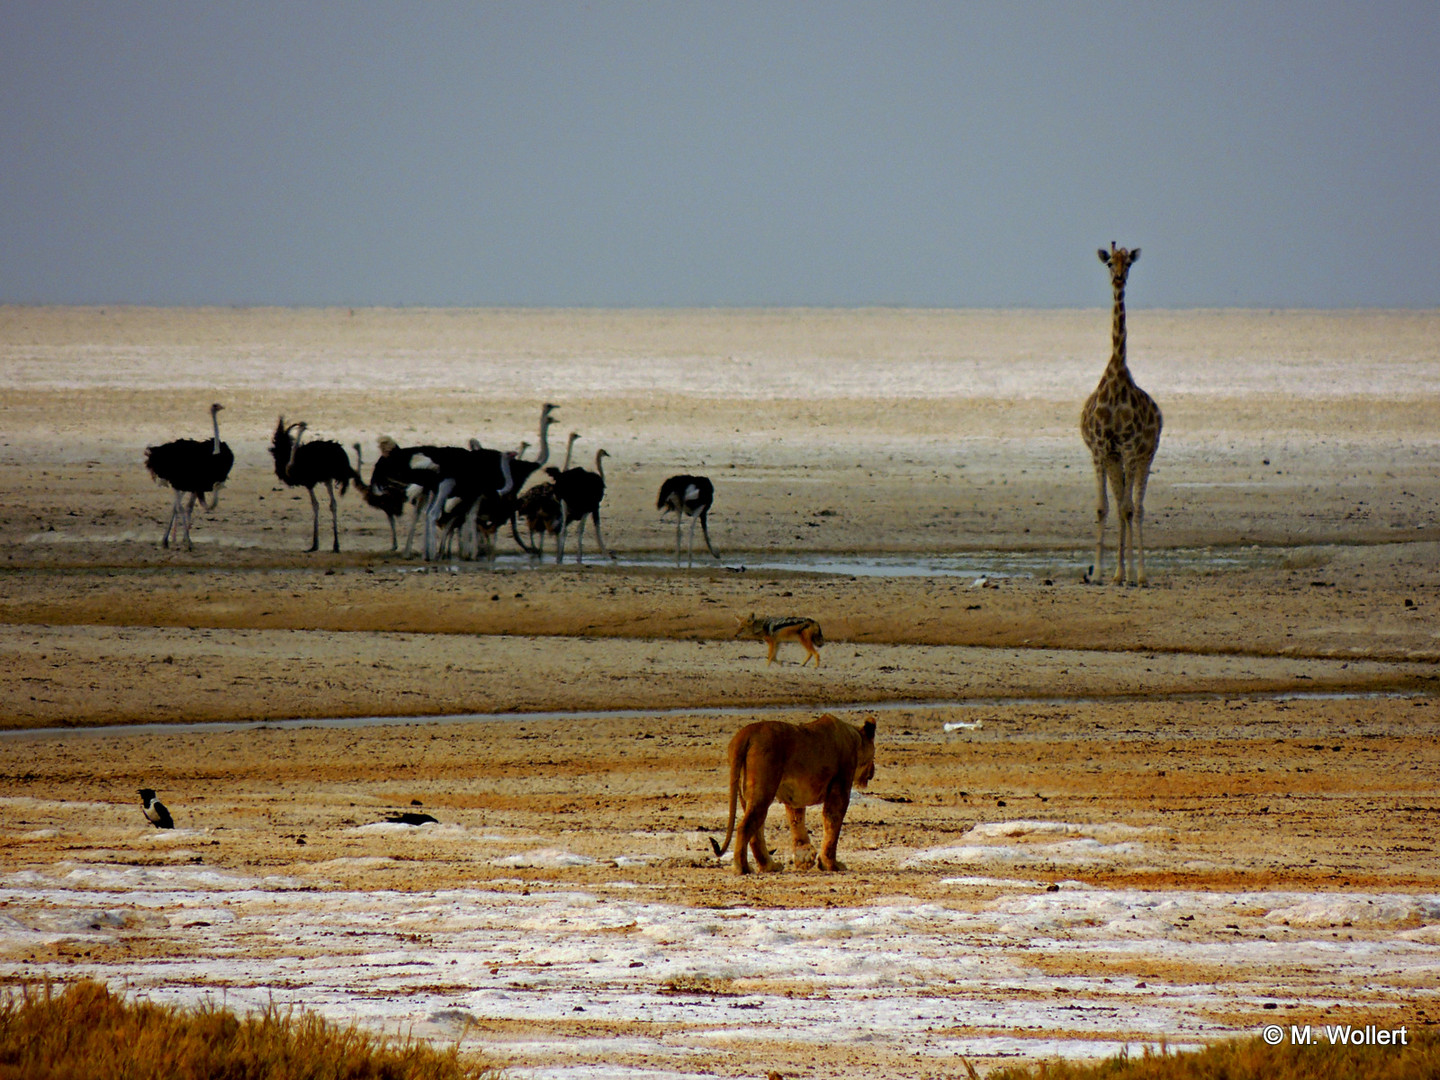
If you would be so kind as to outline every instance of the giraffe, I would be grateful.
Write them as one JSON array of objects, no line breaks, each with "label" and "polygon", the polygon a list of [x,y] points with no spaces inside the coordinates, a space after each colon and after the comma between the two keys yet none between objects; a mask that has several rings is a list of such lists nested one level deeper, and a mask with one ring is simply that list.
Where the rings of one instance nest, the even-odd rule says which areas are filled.
[{"label": "giraffe", "polygon": [[1100,260],[1109,267],[1114,295],[1112,326],[1112,357],[1098,385],[1083,406],[1080,421],[1081,432],[1095,465],[1097,490],[1097,533],[1094,565],[1087,579],[1102,581],[1104,529],[1108,513],[1107,477],[1119,511],[1118,565],[1113,584],[1125,584],[1127,541],[1132,553],[1131,568],[1136,585],[1148,584],[1144,567],[1143,504],[1149,474],[1162,429],[1162,413],[1152,398],[1134,382],[1126,363],[1126,320],[1124,295],[1129,269],[1139,259],[1140,249],[1117,248],[1112,241],[1110,251],[1099,249]]}]

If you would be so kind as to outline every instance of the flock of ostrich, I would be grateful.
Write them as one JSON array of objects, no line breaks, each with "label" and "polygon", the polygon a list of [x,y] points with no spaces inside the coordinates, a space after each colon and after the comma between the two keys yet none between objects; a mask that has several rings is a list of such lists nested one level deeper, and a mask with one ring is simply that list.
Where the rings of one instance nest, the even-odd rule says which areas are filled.
[{"label": "flock of ostrich", "polygon": [[[557,406],[548,402],[542,407],[536,457],[527,459],[528,441],[512,452],[486,448],[473,438],[468,447],[429,445],[402,447],[386,435],[378,440],[380,455],[366,481],[360,443],[354,444],[354,464],[340,442],[304,439],[308,424],[278,419],[270,447],[276,476],[288,486],[306,488],[312,507],[312,540],[308,551],[319,550],[320,504],[315,490],[322,485],[327,493],[332,524],[332,551],[340,551],[336,489],[343,496],[353,484],[369,505],[384,513],[390,523],[393,552],[399,548],[397,523],[413,508],[405,552],[412,552],[416,531],[423,518],[423,557],[428,561],[457,555],[495,560],[499,532],[507,523],[518,546],[537,561],[542,559],[546,535],[556,537],[555,562],[563,564],[570,525],[576,525],[575,562],[583,564],[584,534],[588,519],[601,552],[613,561],[601,534],[600,507],[605,494],[604,449],[597,450],[593,470],[570,465],[577,432],[569,435],[563,465],[545,467],[550,455],[549,432]],[[172,538],[191,549],[190,524],[196,502],[211,510],[234,464],[234,453],[220,437],[218,414],[224,407],[216,402],[210,409],[213,434],[210,440],[180,439],[146,449],[145,464],[153,478],[174,490],[173,508],[161,544],[168,549]],[[712,557],[721,558],[708,535],[708,514],[714,499],[714,486],[707,477],[684,474],[668,478],[661,486],[656,509],[676,514],[676,563],[681,561],[683,519],[691,517],[689,565],[693,565],[695,523],[699,524]],[[525,487],[542,468],[548,480]],[[522,539],[519,523],[523,520],[529,536]]]},{"label": "flock of ostrich", "polygon": [[[562,467],[547,466],[553,403],[542,406],[537,457],[526,459],[527,442],[516,451],[490,450],[472,438],[468,448],[430,445],[402,447],[386,436],[379,440],[380,455],[367,482],[362,476],[361,448],[357,442],[353,467],[343,446],[331,440],[305,442],[306,423],[278,421],[270,448],[277,477],[287,485],[307,488],[312,506],[312,552],[319,548],[319,502],[314,488],[325,485],[332,518],[332,551],[340,551],[335,486],[344,494],[353,482],[368,503],[388,515],[394,551],[398,549],[397,523],[409,505],[415,507],[405,549],[410,554],[418,522],[424,517],[423,552],[426,561],[457,554],[495,559],[497,533],[508,522],[516,543],[534,559],[542,560],[545,535],[556,536],[556,564],[563,564],[569,526],[576,524],[576,562],[582,563],[586,519],[592,522],[599,550],[613,560],[601,535],[600,506],[605,492],[604,449],[597,450],[594,471],[569,464],[577,434],[571,433]],[[1129,271],[1141,253],[1112,244],[1098,255],[1110,273],[1113,296],[1111,358],[1097,387],[1081,408],[1080,429],[1095,468],[1097,491],[1095,559],[1085,579],[1102,581],[1105,525],[1108,515],[1107,485],[1115,500],[1120,520],[1114,583],[1144,585],[1143,504],[1147,481],[1162,429],[1162,413],[1153,399],[1135,383],[1128,369],[1124,294]],[[181,439],[146,449],[145,464],[154,478],[174,489],[174,506],[161,544],[167,548],[178,521],[189,549],[191,514],[196,501],[211,508],[233,465],[233,452],[219,437],[220,403],[211,406],[212,440]],[[695,524],[700,524],[710,555],[720,558],[709,536],[707,519],[715,493],[707,477],[684,474],[668,478],[661,487],[656,509],[676,513],[676,564],[680,564],[683,519],[691,516],[689,564],[693,566]],[[527,488],[526,483],[543,468],[549,480]],[[520,537],[519,519],[529,528],[528,541]]]}]

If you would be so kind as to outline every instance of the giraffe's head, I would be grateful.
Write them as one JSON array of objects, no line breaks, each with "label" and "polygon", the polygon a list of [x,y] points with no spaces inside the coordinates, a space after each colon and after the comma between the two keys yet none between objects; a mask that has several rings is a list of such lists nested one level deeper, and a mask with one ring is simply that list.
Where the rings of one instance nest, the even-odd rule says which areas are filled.
[{"label": "giraffe's head", "polygon": [[1112,279],[1112,284],[1118,287],[1125,284],[1130,266],[1134,264],[1140,258],[1140,251],[1138,247],[1134,249],[1117,248],[1112,240],[1109,252],[1102,248],[1098,252],[1100,261],[1109,267]]}]

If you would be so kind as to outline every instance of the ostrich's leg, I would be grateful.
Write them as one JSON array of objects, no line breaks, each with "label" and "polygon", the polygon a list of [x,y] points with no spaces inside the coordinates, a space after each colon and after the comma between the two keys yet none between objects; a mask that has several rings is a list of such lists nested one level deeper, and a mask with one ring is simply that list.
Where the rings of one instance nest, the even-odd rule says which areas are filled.
[{"label": "ostrich's leg", "polygon": [[318,550],[318,518],[319,504],[313,486],[307,489],[312,506],[312,545],[306,550],[310,552],[314,552]]},{"label": "ostrich's leg", "polygon": [[190,529],[193,507],[197,497],[195,493],[190,493],[186,504],[183,511],[184,539],[186,550],[193,550],[193,545],[190,536]]},{"label": "ostrich's leg", "polygon": [[436,550],[438,526],[438,521],[443,512],[444,506],[454,489],[456,481],[452,478],[445,478],[432,495],[426,513],[426,520],[424,540],[424,559],[429,562],[438,555]]},{"label": "ostrich's leg", "polygon": [[404,553],[407,557],[412,554],[414,537],[421,517],[428,509],[428,493],[422,493],[416,499],[413,504],[414,511],[409,532],[407,536],[407,543]]},{"label": "ostrich's leg", "polygon": [[601,534],[601,530],[599,509],[597,508],[590,515],[594,523],[596,540],[601,552],[608,558],[613,561],[617,561],[615,555],[608,551]]},{"label": "ostrich's leg", "polygon": [[722,559],[720,553],[716,550],[711,542],[708,532],[708,506],[700,511],[698,515],[701,525],[706,545],[713,557],[718,560]]},{"label": "ostrich's leg", "polygon": [[181,503],[184,493],[177,490],[174,494],[174,498],[172,504],[172,511],[162,539],[162,548],[169,549],[171,532],[180,513]]},{"label": "ostrich's leg", "polygon": [[338,521],[337,502],[332,481],[327,479],[325,484],[329,500],[329,506],[332,518],[332,529],[333,545],[332,549],[334,553],[339,553],[340,549],[338,537]]}]

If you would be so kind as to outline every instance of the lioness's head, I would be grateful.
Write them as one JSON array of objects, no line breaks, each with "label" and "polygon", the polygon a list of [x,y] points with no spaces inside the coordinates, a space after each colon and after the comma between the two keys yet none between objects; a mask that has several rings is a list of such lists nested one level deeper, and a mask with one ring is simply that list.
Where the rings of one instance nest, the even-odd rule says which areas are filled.
[{"label": "lioness's head", "polygon": [[873,777],[875,772],[874,759],[874,737],[876,730],[876,720],[872,715],[860,729],[861,741],[853,783],[855,787],[864,789]]}]

